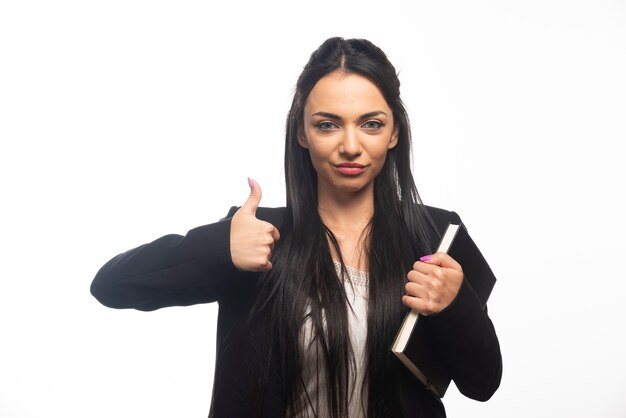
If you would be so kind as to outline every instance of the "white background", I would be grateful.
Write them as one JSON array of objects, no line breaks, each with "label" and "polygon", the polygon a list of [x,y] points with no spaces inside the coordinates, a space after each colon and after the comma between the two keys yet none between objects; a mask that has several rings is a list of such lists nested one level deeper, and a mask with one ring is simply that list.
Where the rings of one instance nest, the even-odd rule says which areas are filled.
[{"label": "white background", "polygon": [[206,417],[210,404],[214,358],[216,304],[147,312],[105,309],[89,293],[89,284],[100,266],[119,253],[169,233],[185,234],[191,228],[223,218],[230,206],[243,203],[248,194],[247,175],[262,185],[264,206],[284,206],[283,161],[284,123],[295,82],[311,52],[329,36],[366,37],[384,49],[398,70],[413,129],[416,182],[425,203],[457,211],[499,278],[488,309],[499,335],[505,365],[501,388],[487,404],[469,400],[452,388],[444,400],[450,417],[626,417],[626,316],[624,306],[624,144],[626,140],[626,5],[623,1],[591,0],[462,1],[306,2],[112,1],[6,1],[0,4],[1,271],[0,304],[0,417]]}]

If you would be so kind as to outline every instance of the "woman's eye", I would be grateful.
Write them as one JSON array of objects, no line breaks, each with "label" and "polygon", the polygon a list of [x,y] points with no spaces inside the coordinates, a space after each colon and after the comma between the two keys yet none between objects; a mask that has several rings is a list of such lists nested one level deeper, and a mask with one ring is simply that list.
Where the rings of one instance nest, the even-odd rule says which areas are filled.
[{"label": "woman's eye", "polygon": [[326,121],[322,122],[320,122],[315,125],[316,128],[322,130],[331,130],[337,127],[336,126],[334,123]]},{"label": "woman's eye", "polygon": [[379,129],[385,126],[382,122],[374,120],[370,120],[372,121],[367,121],[363,126],[364,128],[369,129]]}]

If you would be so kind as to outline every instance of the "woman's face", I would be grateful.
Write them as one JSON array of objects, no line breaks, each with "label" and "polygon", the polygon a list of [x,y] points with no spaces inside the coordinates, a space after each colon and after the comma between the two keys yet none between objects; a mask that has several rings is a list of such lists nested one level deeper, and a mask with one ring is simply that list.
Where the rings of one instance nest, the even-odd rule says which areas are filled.
[{"label": "woman's face", "polygon": [[318,176],[318,193],[352,193],[373,190],[373,181],[383,167],[388,149],[393,148],[397,143],[397,131],[394,127],[392,112],[377,86],[366,78],[356,74],[348,74],[338,69],[319,80],[307,98],[304,109],[303,129],[298,136],[298,143],[309,150],[311,159]]}]

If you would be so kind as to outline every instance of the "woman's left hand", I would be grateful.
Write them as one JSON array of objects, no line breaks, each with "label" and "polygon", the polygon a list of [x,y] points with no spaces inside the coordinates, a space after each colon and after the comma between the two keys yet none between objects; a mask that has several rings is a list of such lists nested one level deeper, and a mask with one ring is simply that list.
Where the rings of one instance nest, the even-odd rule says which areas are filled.
[{"label": "woman's left hand", "polygon": [[440,312],[454,300],[459,290],[463,280],[463,271],[460,264],[447,254],[442,252],[438,252],[430,256],[425,256],[415,263],[412,270],[407,275],[408,281],[404,288],[408,294],[402,297],[402,302],[408,307],[424,315],[434,314]]}]

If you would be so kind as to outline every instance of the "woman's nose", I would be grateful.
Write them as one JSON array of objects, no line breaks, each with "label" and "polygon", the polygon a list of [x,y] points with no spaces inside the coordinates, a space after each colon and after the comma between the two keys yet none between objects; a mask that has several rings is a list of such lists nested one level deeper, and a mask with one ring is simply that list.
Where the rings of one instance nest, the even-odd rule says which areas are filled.
[{"label": "woman's nose", "polygon": [[362,151],[356,128],[350,127],[346,127],[343,135],[342,140],[339,146],[339,152],[344,155],[348,157],[352,157],[360,155]]}]

